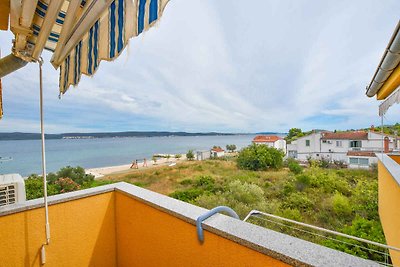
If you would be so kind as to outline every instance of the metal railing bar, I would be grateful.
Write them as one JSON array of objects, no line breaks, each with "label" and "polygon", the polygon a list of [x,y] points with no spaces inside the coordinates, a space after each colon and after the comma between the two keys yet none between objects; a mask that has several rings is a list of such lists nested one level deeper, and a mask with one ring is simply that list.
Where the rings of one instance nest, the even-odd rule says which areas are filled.
[{"label": "metal railing bar", "polygon": [[256,210],[252,210],[245,218],[243,221],[246,221],[250,216],[255,215],[262,215],[284,221],[299,225],[310,228],[316,230],[336,235],[344,237],[362,242],[378,246],[387,249],[389,249],[400,252],[400,248],[395,247],[383,244],[369,240],[353,236],[338,232],[320,227],[304,223],[289,219],[281,217],[276,215],[270,214]]},{"label": "metal railing bar", "polygon": [[273,223],[283,226],[293,229],[310,234],[324,238],[334,241],[353,246],[373,252],[378,253],[384,255],[388,255],[388,253],[383,252],[369,248],[365,247],[355,244],[351,243],[341,240],[330,237],[315,233],[302,229],[291,226],[264,218],[259,217],[255,217],[255,218],[267,221]]},{"label": "metal railing bar", "polygon": [[229,216],[234,217],[232,218],[240,219],[236,212],[232,209],[228,207],[224,206],[219,206],[210,210],[197,218],[196,223],[197,232],[199,241],[202,243],[204,242],[204,235],[202,226],[202,222],[208,218],[216,214],[216,213],[225,212],[229,214]]}]

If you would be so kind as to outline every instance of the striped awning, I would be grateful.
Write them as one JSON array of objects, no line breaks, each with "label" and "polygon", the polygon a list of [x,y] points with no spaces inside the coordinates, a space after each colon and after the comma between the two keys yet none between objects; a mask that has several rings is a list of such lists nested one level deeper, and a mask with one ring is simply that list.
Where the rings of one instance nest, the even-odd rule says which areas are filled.
[{"label": "striped awning", "polygon": [[394,104],[396,103],[399,104],[400,102],[400,85],[396,90],[379,105],[379,116],[384,116],[389,108]]},{"label": "striped awning", "polygon": [[[160,19],[168,0],[34,0],[30,1],[18,1],[11,2],[10,19],[10,25],[15,37],[13,53],[17,56],[29,61],[39,60],[42,50],[46,49],[53,52],[51,62],[55,68],[60,69],[59,84],[60,94],[64,94],[70,86],[78,84],[82,74],[90,76],[94,74],[98,68],[101,60],[112,60],[119,56],[128,43],[129,39],[138,35],[152,27]],[[15,5],[19,2],[20,6]]]}]

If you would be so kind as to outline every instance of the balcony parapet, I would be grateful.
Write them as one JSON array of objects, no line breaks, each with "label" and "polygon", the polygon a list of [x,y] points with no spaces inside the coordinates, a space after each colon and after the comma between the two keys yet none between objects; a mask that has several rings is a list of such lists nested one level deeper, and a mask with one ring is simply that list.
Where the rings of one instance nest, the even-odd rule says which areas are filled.
[{"label": "balcony parapet", "polygon": [[393,158],[398,157],[400,162],[400,154],[388,154],[376,153],[376,156],[378,159],[383,165],[391,175],[394,180],[397,184],[399,187],[400,185],[400,164]]},{"label": "balcony parapet", "polygon": [[[245,247],[293,266],[379,266],[377,263],[357,257],[322,246],[290,236],[220,214],[217,214],[203,222],[203,229]],[[50,206],[65,202],[81,199],[105,193],[111,192],[120,193],[126,196],[184,221],[193,225],[193,238],[197,239],[196,232],[196,219],[207,211],[206,209],[171,198],[127,183],[122,182],[89,189],[82,190],[49,197],[48,202]],[[43,199],[29,200],[23,204],[16,205],[0,208],[0,216],[9,215],[43,207]],[[202,244],[199,241],[199,249],[207,249],[207,246],[201,248]],[[153,237],[157,237],[156,231]],[[207,238],[204,243],[207,245]],[[170,235],[175,235],[172,231]]]}]

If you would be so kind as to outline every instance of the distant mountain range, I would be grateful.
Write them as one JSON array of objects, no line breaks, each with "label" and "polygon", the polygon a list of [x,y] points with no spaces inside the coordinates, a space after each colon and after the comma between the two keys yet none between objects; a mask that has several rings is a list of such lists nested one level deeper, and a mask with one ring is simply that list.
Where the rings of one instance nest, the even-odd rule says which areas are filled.
[{"label": "distant mountain range", "polygon": [[[238,133],[228,133],[208,132],[204,133],[198,132],[199,133],[179,132],[157,131],[129,131],[125,132],[109,132],[87,133],[73,133],[51,134],[46,134],[45,137],[47,139],[80,139],[103,138],[114,138],[137,137],[157,137],[180,136],[222,136],[239,135]],[[0,140],[33,140],[40,139],[41,137],[40,133],[31,133],[13,132],[8,133],[0,133]],[[241,133],[240,135],[246,134],[252,134],[250,133]]]}]

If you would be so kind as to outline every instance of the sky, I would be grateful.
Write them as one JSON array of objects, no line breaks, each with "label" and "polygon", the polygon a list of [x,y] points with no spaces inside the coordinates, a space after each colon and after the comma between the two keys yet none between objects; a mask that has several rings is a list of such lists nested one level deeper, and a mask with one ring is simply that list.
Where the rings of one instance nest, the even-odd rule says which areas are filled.
[{"label": "sky", "polygon": [[[137,38],[133,38],[120,57],[112,62],[102,62],[94,77],[83,76],[78,86],[70,88],[62,98],[58,99],[58,83],[59,73],[49,62],[52,53],[44,52],[44,94],[45,128],[47,133],[125,131],[256,132],[268,131],[287,132],[292,126],[305,130],[318,129],[335,130],[365,128],[371,125],[379,125],[378,109],[379,101],[365,96],[365,88],[369,83],[399,19],[400,1],[396,0],[323,1],[295,0],[270,1],[260,0],[244,1],[214,0],[172,0],[167,6],[161,19],[157,25]],[[39,132],[39,75],[38,64],[30,63],[25,67],[3,78],[4,117],[0,122],[0,132]],[[3,56],[10,52],[13,35],[9,32],[0,32],[0,47]],[[385,124],[399,122],[400,105],[390,109],[385,119]]]}]

